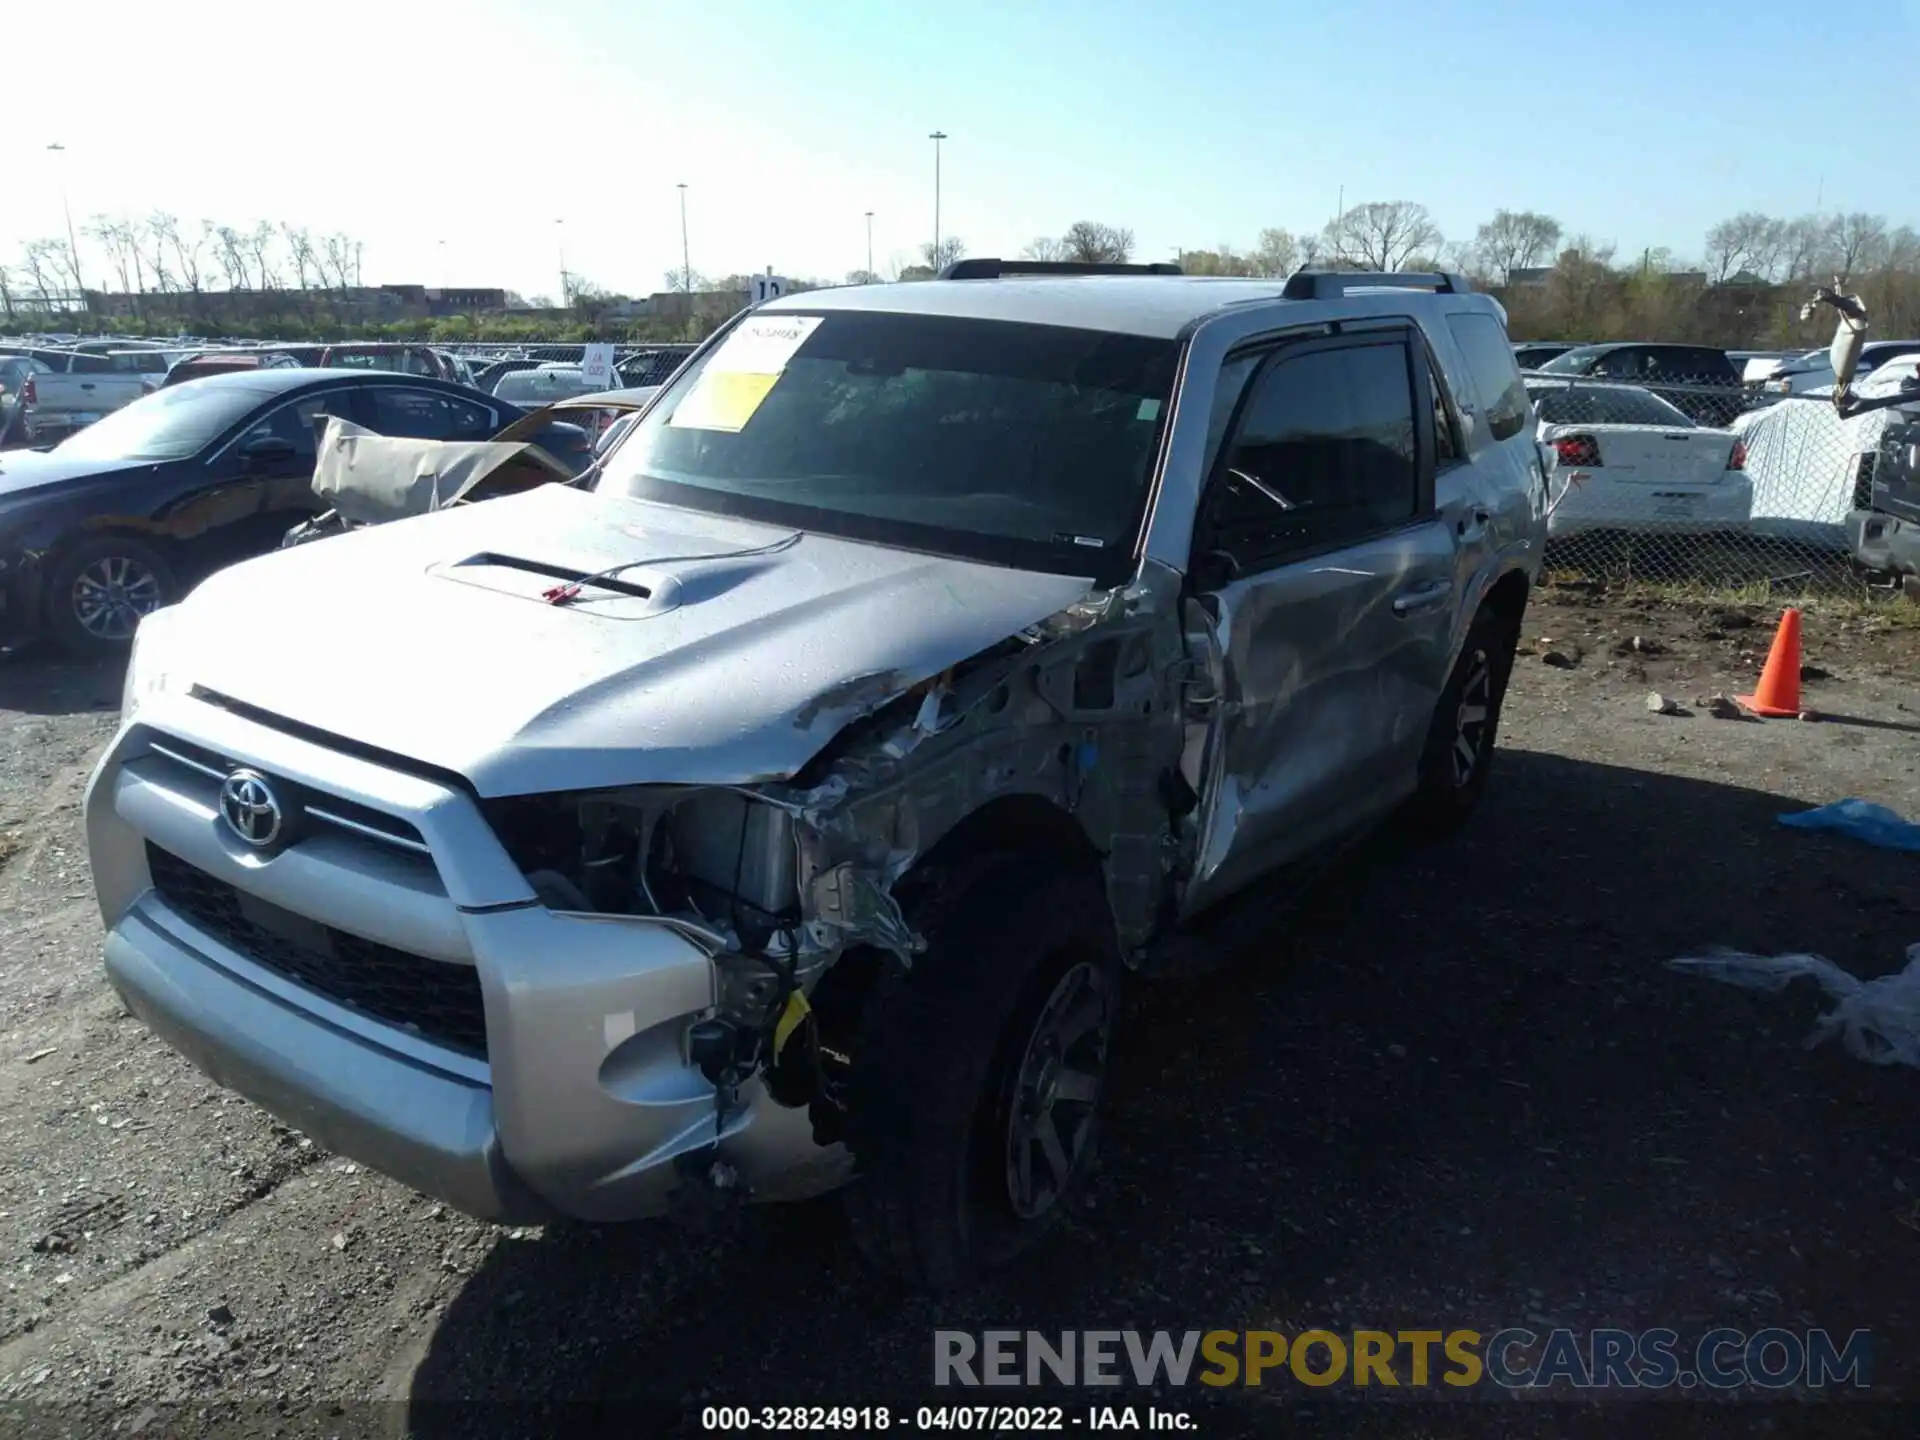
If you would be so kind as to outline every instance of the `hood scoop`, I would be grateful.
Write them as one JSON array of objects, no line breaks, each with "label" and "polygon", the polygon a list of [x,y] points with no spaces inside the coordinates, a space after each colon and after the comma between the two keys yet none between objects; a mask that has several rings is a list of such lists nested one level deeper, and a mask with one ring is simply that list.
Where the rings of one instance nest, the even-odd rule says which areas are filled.
[{"label": "hood scoop", "polygon": [[[637,619],[669,612],[680,604],[680,581],[671,575],[649,572],[644,563],[613,575],[494,552],[482,552],[457,561],[442,562],[428,567],[429,575],[533,602],[549,608],[576,611],[612,619]],[[561,586],[579,586],[579,593],[564,606],[553,606],[547,598],[550,592]]]}]

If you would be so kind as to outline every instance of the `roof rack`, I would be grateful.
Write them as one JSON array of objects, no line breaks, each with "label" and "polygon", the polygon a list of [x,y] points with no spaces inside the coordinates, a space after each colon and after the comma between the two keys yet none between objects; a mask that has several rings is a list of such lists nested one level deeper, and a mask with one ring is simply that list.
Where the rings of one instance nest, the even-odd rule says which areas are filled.
[{"label": "roof rack", "polygon": [[941,270],[936,278],[947,280],[995,279],[1015,275],[1055,275],[1059,276],[1134,275],[1178,276],[1184,273],[1177,264],[1166,262],[1143,264],[1009,260],[987,257],[959,259]]},{"label": "roof rack", "polygon": [[1394,272],[1311,271],[1303,269],[1289,276],[1283,291],[1283,298],[1297,300],[1340,299],[1352,288],[1422,289],[1441,294],[1468,293],[1470,287],[1464,276],[1447,272]]}]

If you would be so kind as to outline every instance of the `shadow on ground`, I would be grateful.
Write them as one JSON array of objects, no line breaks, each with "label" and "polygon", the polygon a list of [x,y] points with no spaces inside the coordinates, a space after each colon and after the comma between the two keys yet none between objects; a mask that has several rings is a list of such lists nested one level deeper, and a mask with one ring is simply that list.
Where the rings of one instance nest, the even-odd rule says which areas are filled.
[{"label": "shadow on ground", "polygon": [[[703,1404],[1009,1398],[930,1391],[934,1328],[1326,1328],[1672,1327],[1692,1337],[1715,1325],[1875,1331],[1877,1395],[1913,1393],[1919,1101],[1912,1073],[1800,1046],[1820,1003],[1812,992],[1763,997],[1665,970],[1661,961],[1713,943],[1766,951],[1813,949],[1864,975],[1895,969],[1920,927],[1914,859],[1776,825],[1797,804],[1764,793],[1509,751],[1470,835],[1431,849],[1376,845],[1275,933],[1273,950],[1206,979],[1142,993],[1124,1039],[1097,1194],[1053,1245],[983,1292],[940,1300],[895,1292],[856,1264],[833,1203],[750,1212],[730,1235],[697,1239],[656,1226],[564,1231],[498,1245],[448,1308],[412,1385],[415,1433],[531,1433],[521,1404],[440,1406],[436,1401],[601,1402],[693,1432]],[[1308,1394],[1285,1380],[1279,1392],[1237,1392],[1222,1422]]]},{"label": "shadow on ground", "polygon": [[0,711],[47,716],[76,714],[90,710],[118,710],[126,665],[122,657],[84,662],[67,660],[49,647],[35,646],[0,652]]}]

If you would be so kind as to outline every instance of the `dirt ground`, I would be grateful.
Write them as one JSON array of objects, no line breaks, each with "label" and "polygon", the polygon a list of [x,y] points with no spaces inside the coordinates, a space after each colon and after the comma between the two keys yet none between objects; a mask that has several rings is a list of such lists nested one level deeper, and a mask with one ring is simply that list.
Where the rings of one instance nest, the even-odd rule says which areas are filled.
[{"label": "dirt ground", "polygon": [[[1142,993],[1124,1035],[1098,1187],[1067,1233],[1020,1271],[963,1300],[904,1296],[871,1281],[844,1245],[833,1203],[753,1212],[707,1235],[662,1228],[501,1230],[470,1222],[315,1146],[205,1080],[122,1012],[104,979],[76,802],[113,724],[119,676],[28,659],[0,660],[0,1398],[19,1425],[152,1434],[211,1429],[443,1435],[543,1433],[575,1401],[614,1402],[619,1418],[691,1432],[702,1404],[926,1402],[934,1328],[1328,1329],[1784,1326],[1874,1332],[1873,1395],[1919,1398],[1920,1092],[1914,1072],[1801,1045],[1822,1002],[1810,988],[1763,996],[1666,970],[1664,960],[1710,945],[1821,952],[1860,976],[1893,971],[1920,934],[1920,857],[1778,826],[1778,813],[1856,795],[1920,817],[1920,632],[1850,609],[1806,612],[1807,700],[1819,722],[1715,719],[1703,702],[1749,688],[1777,611],[1644,603],[1568,588],[1544,593],[1529,614],[1491,791],[1469,835],[1437,848],[1376,845],[1228,971]],[[1229,1433],[1298,1409],[1304,1390],[1194,1396],[1205,1433]],[[1331,1390],[1306,1409],[1370,1432],[1394,1409]],[[1686,713],[1653,714],[1650,690]]]}]

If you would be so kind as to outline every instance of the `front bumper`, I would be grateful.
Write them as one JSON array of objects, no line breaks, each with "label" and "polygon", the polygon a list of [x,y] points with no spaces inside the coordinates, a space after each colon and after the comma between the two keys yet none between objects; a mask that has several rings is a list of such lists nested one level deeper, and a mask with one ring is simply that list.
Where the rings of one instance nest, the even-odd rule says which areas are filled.
[{"label": "front bumper", "polygon": [[1868,569],[1897,574],[1920,574],[1920,524],[1878,511],[1854,510],[1847,516],[1846,527],[1849,548],[1855,560]]},{"label": "front bumper", "polygon": [[[537,902],[469,797],[453,788],[344,755],[185,695],[159,694],[118,737],[96,770],[85,801],[90,860],[107,930],[107,973],[131,1010],[208,1074],[320,1142],[474,1216],[514,1224],[561,1216],[596,1222],[641,1218],[669,1208],[686,1159],[727,1161],[751,1195],[784,1199],[829,1188],[845,1174],[844,1156],[815,1145],[806,1111],[776,1106],[755,1083],[728,1105],[723,1132],[714,1087],[684,1059],[685,1029],[714,1006],[717,979],[708,953],[676,930],[646,918],[556,913]],[[270,952],[205,923],[198,910],[155,884],[152,845],[242,904],[396,954],[419,969],[472,966],[484,1008],[485,1053],[461,1048],[298,977]],[[377,812],[419,839],[410,850],[363,829],[316,826],[270,858],[243,844],[217,815],[220,764],[247,766],[363,822]]]}]

